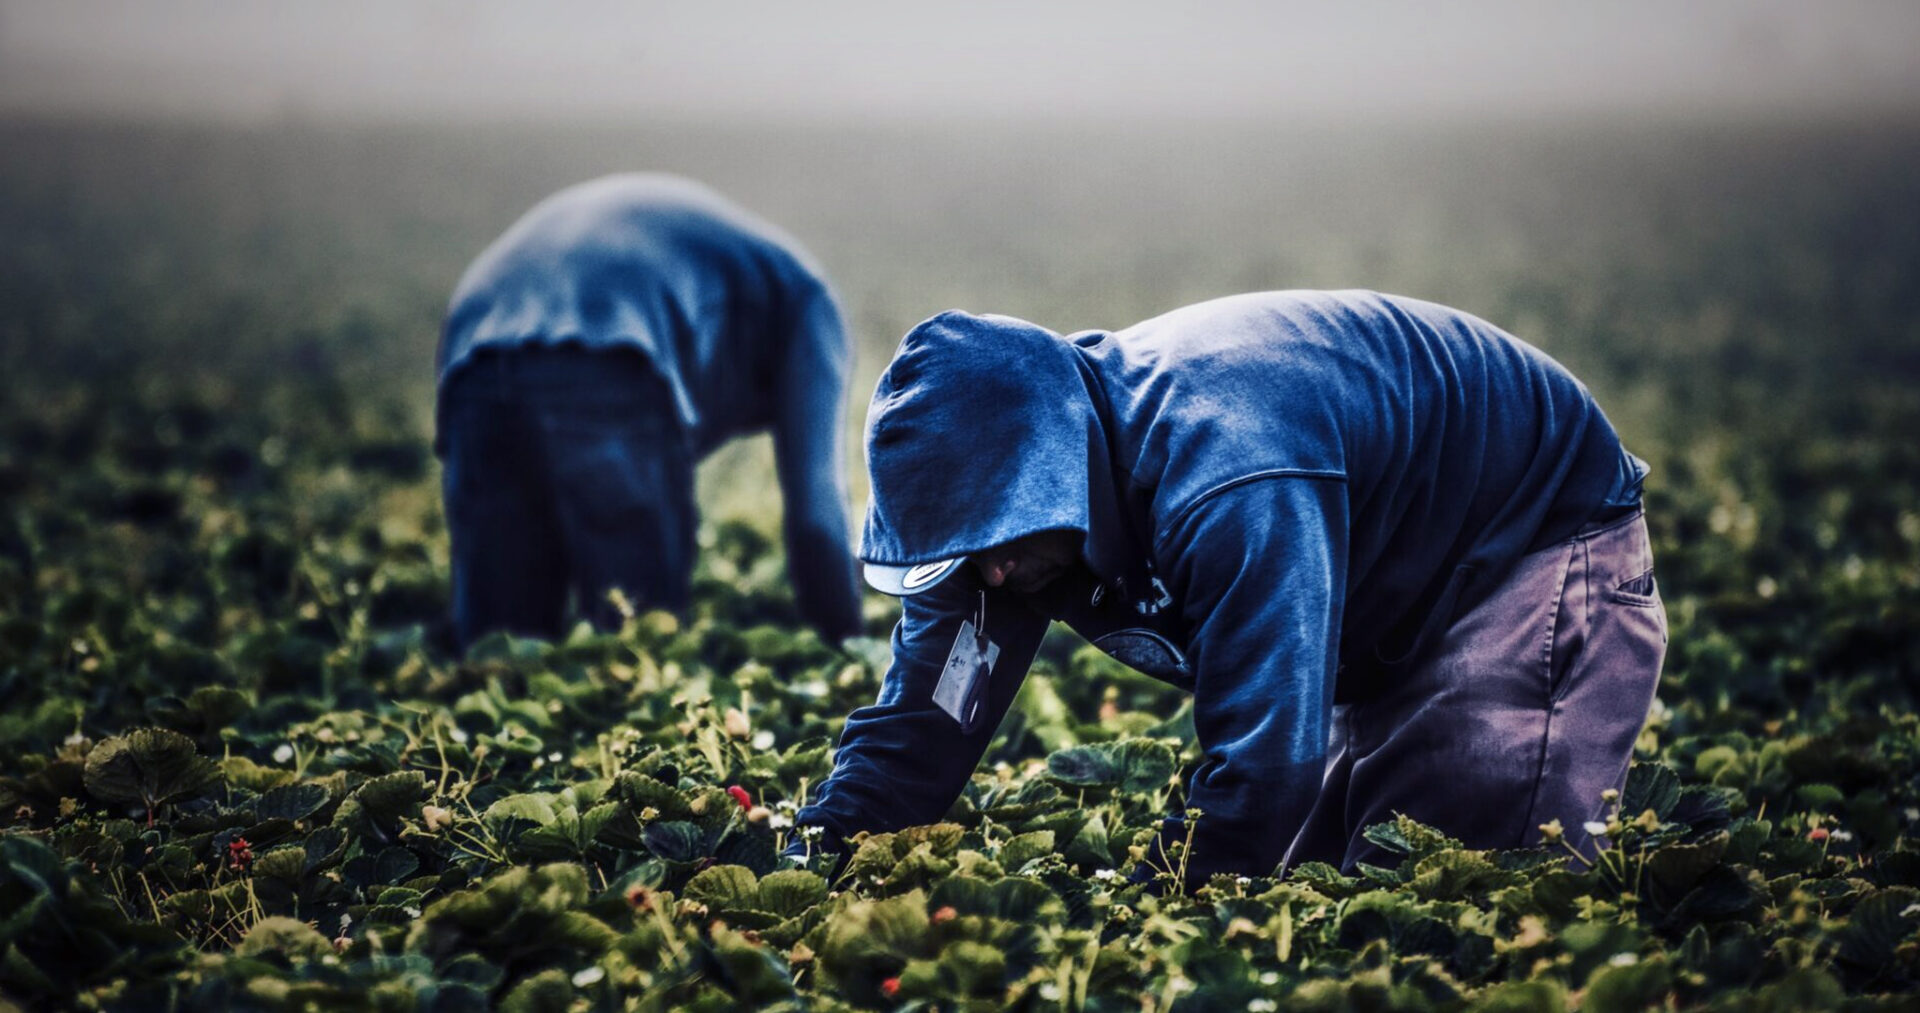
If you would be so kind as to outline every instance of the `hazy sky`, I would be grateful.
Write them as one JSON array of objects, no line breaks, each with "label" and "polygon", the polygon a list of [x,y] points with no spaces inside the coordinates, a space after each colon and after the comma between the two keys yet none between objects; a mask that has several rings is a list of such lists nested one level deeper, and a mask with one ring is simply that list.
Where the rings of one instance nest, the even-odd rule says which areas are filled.
[{"label": "hazy sky", "polygon": [[1418,0],[1301,4],[1270,2],[978,2],[938,5],[899,0],[676,0],[662,3],[607,0],[0,0],[0,109],[231,116],[317,115],[573,117],[648,115],[862,116],[1423,115],[1438,112],[1728,111],[1805,113],[1862,107],[1912,109],[1920,105],[1920,6],[1916,0]]}]

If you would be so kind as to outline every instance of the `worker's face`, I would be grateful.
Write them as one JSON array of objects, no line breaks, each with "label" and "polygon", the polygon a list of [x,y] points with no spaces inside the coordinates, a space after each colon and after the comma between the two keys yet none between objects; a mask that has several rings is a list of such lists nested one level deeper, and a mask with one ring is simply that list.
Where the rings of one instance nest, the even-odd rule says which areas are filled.
[{"label": "worker's face", "polygon": [[989,587],[1005,587],[1019,593],[1036,592],[1078,563],[1081,540],[1079,533],[1071,530],[1055,530],[1035,533],[969,556]]}]

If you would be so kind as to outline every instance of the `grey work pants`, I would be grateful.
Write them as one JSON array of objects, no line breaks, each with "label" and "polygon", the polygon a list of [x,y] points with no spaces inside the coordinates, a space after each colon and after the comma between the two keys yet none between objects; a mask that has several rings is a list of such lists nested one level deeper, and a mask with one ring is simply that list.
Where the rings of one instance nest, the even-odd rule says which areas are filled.
[{"label": "grey work pants", "polygon": [[1499,588],[1452,622],[1437,647],[1378,696],[1334,708],[1328,763],[1320,796],[1289,851],[1287,864],[1324,860],[1351,870],[1358,861],[1391,866],[1399,860],[1362,838],[1362,829],[1403,813],[1480,849],[1537,845],[1540,825],[1558,818],[1571,844],[1591,853],[1582,824],[1603,813],[1602,792],[1620,787],[1655,691],[1667,641],[1667,619],[1652,578],[1652,560],[1644,517],[1637,512],[1523,557]]}]

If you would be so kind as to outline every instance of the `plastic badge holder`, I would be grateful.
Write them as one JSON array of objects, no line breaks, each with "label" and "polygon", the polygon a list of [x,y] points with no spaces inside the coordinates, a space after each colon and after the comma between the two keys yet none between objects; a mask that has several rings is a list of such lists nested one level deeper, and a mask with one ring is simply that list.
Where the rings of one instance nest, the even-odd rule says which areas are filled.
[{"label": "plastic badge holder", "polygon": [[954,644],[933,694],[934,703],[958,723],[963,733],[971,733],[979,726],[981,706],[986,697],[992,669],[1001,651],[985,633],[985,593],[981,591],[975,615],[962,623]]}]

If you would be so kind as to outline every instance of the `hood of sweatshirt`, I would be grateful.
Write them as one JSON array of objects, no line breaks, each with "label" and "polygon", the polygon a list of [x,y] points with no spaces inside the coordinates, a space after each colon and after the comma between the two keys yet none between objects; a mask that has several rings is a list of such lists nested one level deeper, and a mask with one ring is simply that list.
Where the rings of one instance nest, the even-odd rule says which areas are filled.
[{"label": "hood of sweatshirt", "polygon": [[1066,529],[1082,534],[1084,559],[1097,575],[1120,576],[1133,554],[1120,511],[1099,381],[1074,342],[1042,327],[1010,317],[949,311],[923,322],[908,333],[880,379],[868,412],[866,446],[871,492],[859,555],[868,565],[869,582],[887,593],[912,594],[932,586],[958,566],[937,566],[1036,532]]}]

